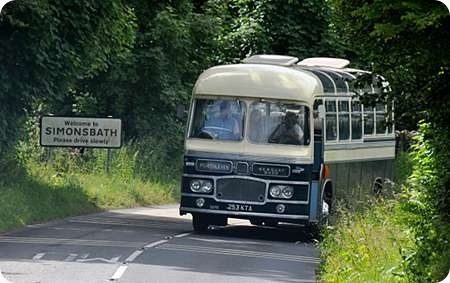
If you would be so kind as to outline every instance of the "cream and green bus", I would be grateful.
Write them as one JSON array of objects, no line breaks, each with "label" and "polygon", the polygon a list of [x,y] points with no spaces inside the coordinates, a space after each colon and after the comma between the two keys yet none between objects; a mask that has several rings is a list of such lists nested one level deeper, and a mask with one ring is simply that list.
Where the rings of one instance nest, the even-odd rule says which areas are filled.
[{"label": "cream and green bus", "polygon": [[[248,219],[254,225],[276,225],[280,223],[315,225],[326,219],[335,199],[355,194],[354,188],[369,188],[366,190],[359,190],[358,194],[370,194],[380,189],[386,181],[392,178],[395,141],[393,125],[386,124],[388,104],[378,104],[372,107],[366,107],[360,103],[357,93],[365,91],[352,88],[351,82],[366,71],[348,68],[349,60],[333,58],[309,58],[300,62],[296,57],[274,55],[256,55],[246,59],[240,64],[216,66],[204,71],[198,79],[193,90],[186,133],[181,195],[180,214],[192,213],[194,231],[205,231],[209,225],[226,226],[228,218]],[[371,92],[381,91],[376,87],[369,86]]]}]

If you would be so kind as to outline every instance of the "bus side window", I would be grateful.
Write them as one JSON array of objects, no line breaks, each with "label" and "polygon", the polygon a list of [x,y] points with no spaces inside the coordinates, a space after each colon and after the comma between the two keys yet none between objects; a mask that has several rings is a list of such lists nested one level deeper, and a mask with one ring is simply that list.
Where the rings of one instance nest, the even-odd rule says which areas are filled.
[{"label": "bus side window", "polygon": [[314,101],[313,110],[314,128],[314,134],[320,136],[322,132],[322,121],[319,116],[319,109],[318,111],[319,105],[323,105],[323,101],[321,99],[317,99]]},{"label": "bus side window", "polygon": [[349,105],[349,101],[345,100],[346,101],[338,101],[339,119],[339,140],[349,140],[350,136],[350,116]]},{"label": "bus side window", "polygon": [[365,106],[364,107],[364,134],[367,135],[373,135],[374,133],[374,109],[373,107]]},{"label": "bus side window", "polygon": [[351,121],[352,129],[352,140],[357,140],[362,138],[362,122],[361,103],[358,101],[352,101],[351,106],[352,106],[351,113],[352,111],[351,117],[352,117]]},{"label": "bus side window", "polygon": [[393,106],[394,108],[393,102],[387,104],[388,118],[388,125],[387,123],[388,130],[388,134],[392,134],[394,130],[394,119]]},{"label": "bus side window", "polygon": [[386,134],[387,127],[386,122],[386,106],[383,104],[377,104],[376,107],[376,113],[375,117],[376,121],[376,134]]},{"label": "bus side window", "polygon": [[337,116],[336,101],[334,100],[326,100],[325,102],[326,118],[326,140],[329,141],[335,141],[337,138]]}]

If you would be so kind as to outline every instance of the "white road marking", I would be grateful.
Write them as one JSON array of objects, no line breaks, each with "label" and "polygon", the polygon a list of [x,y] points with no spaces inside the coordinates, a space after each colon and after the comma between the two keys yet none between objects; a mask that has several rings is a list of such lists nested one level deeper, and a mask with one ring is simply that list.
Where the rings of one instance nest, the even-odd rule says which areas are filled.
[{"label": "white road marking", "polygon": [[47,253],[38,253],[34,255],[32,259],[35,260],[39,260],[43,258],[46,254]]},{"label": "white road marking", "polygon": [[58,238],[29,237],[0,237],[0,242],[13,243],[29,244],[33,244],[68,245],[98,246],[128,247],[129,248],[141,248],[146,242],[137,242],[119,241],[97,240],[66,239]]},{"label": "white road marking", "polygon": [[[110,279],[111,281],[115,281],[121,278],[121,277],[125,272],[128,267],[127,265],[121,265]],[[136,250],[127,258],[125,260],[124,264],[132,262],[144,252],[144,250]],[[144,246],[144,249],[152,248],[157,246],[168,242],[168,240],[161,240],[159,241],[153,242],[148,244]],[[81,260],[84,261],[89,261],[87,260]]]},{"label": "white road marking", "polygon": [[79,254],[70,254],[63,260],[67,262],[74,261],[78,255]]},{"label": "white road marking", "polygon": [[148,249],[149,248],[155,247],[157,246],[168,242],[168,240],[159,240],[161,241],[157,241],[146,245],[144,248]]},{"label": "white road marking", "polygon": [[223,255],[225,255],[261,258],[278,260],[289,261],[301,262],[314,263],[319,263],[321,259],[314,257],[301,256],[285,254],[281,254],[266,252],[262,252],[243,250],[230,249],[214,248],[198,246],[179,245],[173,244],[165,244],[155,248],[159,249],[177,251],[193,252]]},{"label": "white road marking", "polygon": [[117,263],[119,261],[120,257],[119,255],[118,257],[114,257],[110,259],[109,260],[104,258],[100,258],[78,259],[77,262],[87,262],[96,261],[100,261],[108,263]]},{"label": "white road marking", "polygon": [[76,231],[97,231],[108,232],[112,232],[129,233],[133,233],[135,232],[131,230],[127,230],[109,229],[102,229],[94,228],[90,229],[85,227],[86,228],[80,228],[62,227],[50,227],[49,229],[59,230]]},{"label": "white road marking", "polygon": [[0,283],[13,283],[9,281],[5,278],[3,276],[1,272],[1,269],[0,272]]},{"label": "white road marking", "polygon": [[180,238],[188,236],[194,234],[191,232],[187,232],[189,233],[184,233],[173,236],[176,238]]},{"label": "white road marking", "polygon": [[119,280],[122,276],[128,267],[129,266],[124,265],[120,265],[122,266],[119,266],[115,273],[111,276],[110,280]]},{"label": "white road marking", "polygon": [[139,256],[143,253],[143,250],[136,250],[138,251],[134,251],[129,257],[125,259],[125,262],[132,262]]},{"label": "white road marking", "polygon": [[84,223],[104,225],[132,226],[137,227],[154,228],[167,229],[167,224],[176,225],[187,225],[183,222],[167,221],[158,221],[134,220],[100,218],[88,217],[83,218],[74,218],[69,220],[69,222],[80,223]]},{"label": "white road marking", "polygon": [[48,223],[41,223],[39,224],[34,224],[26,225],[27,228],[40,228],[46,226],[44,225],[48,225]]},{"label": "white road marking", "polygon": [[235,241],[231,240],[213,239],[207,239],[194,237],[190,237],[187,239],[193,240],[206,242],[217,243],[237,244],[243,244],[248,245],[246,244],[261,245],[266,245],[266,244],[258,242],[252,241]]}]

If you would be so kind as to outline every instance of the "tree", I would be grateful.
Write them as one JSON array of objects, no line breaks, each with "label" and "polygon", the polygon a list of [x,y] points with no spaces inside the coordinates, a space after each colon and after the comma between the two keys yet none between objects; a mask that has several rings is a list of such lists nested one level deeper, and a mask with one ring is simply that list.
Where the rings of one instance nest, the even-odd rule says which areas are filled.
[{"label": "tree", "polygon": [[414,281],[440,281],[447,275],[450,264],[450,257],[448,253],[448,244],[450,240],[450,226],[448,222],[450,209],[450,149],[449,145],[450,133],[448,118],[450,114],[450,101],[449,97],[450,85],[450,38],[448,34],[450,27],[450,16],[446,7],[437,1],[413,0],[399,1],[377,0],[372,1],[362,0],[333,0],[334,18],[342,39],[346,44],[346,52],[361,65],[369,66],[374,72],[385,76],[390,83],[393,90],[391,94],[395,102],[396,124],[398,128],[417,129],[420,120],[427,121],[420,126],[421,133],[413,150],[414,171],[410,178],[404,195],[403,208],[411,215],[409,223],[415,235],[416,252],[407,262]]},{"label": "tree", "polygon": [[235,0],[220,1],[216,0],[209,0],[205,6],[206,13],[216,17],[220,22],[220,31],[217,38],[219,46],[219,51],[215,59],[219,62],[236,62],[251,55],[259,53],[287,55],[297,56],[303,58],[318,56],[337,56],[341,54],[340,46],[334,40],[330,22],[330,10],[325,0],[292,1],[288,0],[281,1],[269,0],[265,1]]},{"label": "tree", "polygon": [[147,143],[147,149],[163,152],[167,163],[180,157],[183,140],[184,121],[177,120],[176,113],[177,105],[188,105],[195,80],[201,71],[211,65],[209,54],[214,53],[215,47],[214,37],[217,29],[216,21],[210,17],[202,15],[196,12],[190,0],[176,1],[151,1],[133,0],[128,3],[135,12],[137,21],[136,38],[131,50],[131,56],[124,60],[119,60],[112,62],[110,67],[97,75],[80,81],[76,86],[74,95],[77,113],[88,115],[98,115],[102,116],[111,115],[122,118],[126,140],[138,140]]},{"label": "tree", "polygon": [[[37,110],[50,110],[60,113],[67,112],[65,108],[71,89],[77,80],[87,77],[91,77],[108,68],[113,58],[126,56],[127,51],[133,42],[134,16],[131,10],[120,1],[114,0],[98,1],[25,0],[9,2],[4,8],[0,17],[0,144],[0,156],[6,153],[15,142],[21,127],[25,114]],[[59,110],[56,106],[63,107]]]},{"label": "tree", "polygon": [[448,50],[450,39],[447,35],[450,20],[445,5],[436,1],[406,1],[396,2],[381,0],[372,1],[358,0],[345,1],[341,0],[333,0],[334,19],[341,41],[346,44],[346,54],[356,65],[383,74],[391,84],[393,91],[393,98],[396,103],[396,123],[398,128],[416,129],[419,120],[427,117],[428,113],[433,113],[433,117],[428,117],[439,123],[448,117],[448,112],[441,112],[435,113],[430,109],[438,109],[442,106],[450,106],[447,98],[439,89],[448,87],[445,81],[448,77],[450,57]]}]

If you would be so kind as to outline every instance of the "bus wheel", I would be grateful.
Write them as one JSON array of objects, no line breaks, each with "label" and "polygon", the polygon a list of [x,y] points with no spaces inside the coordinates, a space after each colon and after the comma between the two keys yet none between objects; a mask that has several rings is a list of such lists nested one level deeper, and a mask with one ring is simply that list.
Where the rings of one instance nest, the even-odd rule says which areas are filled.
[{"label": "bus wheel", "polygon": [[382,182],[381,178],[377,178],[374,183],[373,186],[373,191],[375,195],[380,195],[382,191],[383,187],[383,180]]},{"label": "bus wheel", "polygon": [[209,226],[209,224],[206,217],[202,215],[196,214],[195,215],[194,213],[192,222],[194,231],[197,232],[202,233],[206,232]]},{"label": "bus wheel", "polygon": [[311,239],[320,240],[321,240],[322,236],[322,234],[321,234],[323,226],[319,223],[313,223],[306,225],[303,229],[303,233],[307,232],[306,233],[306,237]]}]

